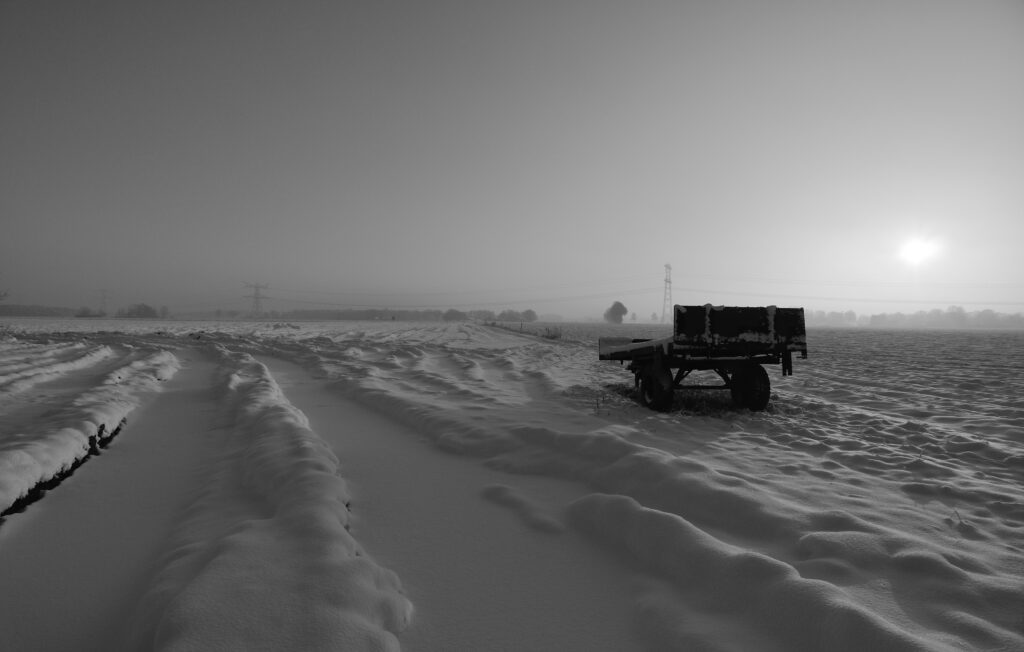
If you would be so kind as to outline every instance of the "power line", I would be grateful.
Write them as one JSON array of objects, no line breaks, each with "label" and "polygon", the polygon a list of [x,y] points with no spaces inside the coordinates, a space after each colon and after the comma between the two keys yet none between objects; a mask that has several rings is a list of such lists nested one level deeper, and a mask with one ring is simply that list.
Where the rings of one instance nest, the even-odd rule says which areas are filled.
[{"label": "power line", "polygon": [[918,304],[932,304],[943,303],[953,305],[989,305],[1012,306],[1024,306],[1024,301],[992,301],[937,299],[870,298],[802,295],[773,294],[739,291],[712,290],[693,288],[682,288],[684,291],[703,294],[719,294],[743,296],[832,301],[836,301],[860,303],[895,303]]},{"label": "power line", "polygon": [[[431,309],[441,307],[454,308],[505,307],[513,305],[538,304],[602,298],[617,298],[623,296],[632,296],[659,293],[660,289],[648,287],[623,290],[605,291],[605,292],[555,297],[518,299],[509,299],[489,301],[479,301],[460,303],[441,302],[429,304],[390,303],[383,306],[381,302],[373,303],[366,303],[318,301],[275,297],[276,302],[345,308]],[[406,296],[418,293],[408,293]]]},{"label": "power line", "polygon": [[260,284],[244,283],[245,286],[252,289],[253,293],[249,295],[245,295],[245,298],[252,298],[252,308],[251,310],[254,315],[262,314],[262,300],[267,297],[261,293],[261,291],[269,288],[269,284]]},{"label": "power line", "polygon": [[641,275],[611,279],[594,279],[583,281],[556,283],[508,288],[497,288],[493,287],[476,289],[433,291],[422,291],[418,290],[396,291],[336,290],[316,290],[275,287],[275,293],[312,294],[317,295],[383,298],[392,297],[403,297],[411,295],[422,296],[460,296],[486,293],[490,295],[502,293],[517,293],[564,288],[570,288],[592,286],[606,286],[618,283],[631,283],[641,280],[651,280],[651,274]]},{"label": "power line", "polygon": [[[275,301],[283,303],[346,309],[430,309],[449,308],[466,309],[515,306],[646,295],[661,293],[663,301],[662,320],[667,319],[674,303],[671,278],[671,265],[666,263],[664,283],[661,289],[654,284],[580,293],[560,293],[556,296],[535,295],[518,298],[507,296],[510,292],[528,293],[529,287],[499,290],[417,291],[413,290],[384,292],[307,290],[275,288]],[[705,287],[681,287],[682,292],[699,297],[721,295],[755,297],[763,297],[775,302],[783,300],[930,305],[940,304],[959,305],[1024,306],[1024,301],[1001,301],[864,297],[826,296],[818,294],[784,293],[732,290],[716,290]],[[591,280],[532,287],[538,290],[551,290],[557,288],[578,288],[597,285],[608,286],[633,280],[649,280],[651,274],[610,280]],[[252,301],[251,309],[254,314],[262,314],[268,284],[244,283],[252,292],[243,297]],[[921,288],[921,284],[891,283],[862,283],[821,281],[822,285],[899,286]],[[809,280],[758,279],[757,286],[762,288],[767,284],[811,284]],[[342,300],[315,300],[281,297],[281,293],[336,297]],[[736,281],[741,279],[706,275],[697,275],[689,278]],[[485,291],[490,297],[506,295],[504,299],[472,300],[472,295],[482,295]],[[1009,284],[992,284],[993,287],[1014,287]],[[960,287],[970,287],[966,284],[956,284]]]},{"label": "power line", "polygon": [[695,274],[686,276],[690,278],[712,281],[722,281],[748,283],[790,285],[808,285],[842,287],[890,287],[923,288],[989,289],[1005,289],[1024,288],[1024,283],[1006,282],[962,282],[908,281],[861,281],[814,279],[789,279],[762,277],[750,277],[703,275]]}]

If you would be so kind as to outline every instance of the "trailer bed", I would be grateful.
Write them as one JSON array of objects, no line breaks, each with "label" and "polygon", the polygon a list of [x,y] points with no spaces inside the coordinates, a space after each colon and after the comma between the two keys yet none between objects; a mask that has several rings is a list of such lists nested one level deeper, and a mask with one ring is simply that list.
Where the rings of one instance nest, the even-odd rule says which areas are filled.
[{"label": "trailer bed", "polygon": [[[726,383],[720,387],[732,390],[734,399],[752,409],[763,409],[767,402],[769,382],[761,364],[781,364],[783,376],[792,374],[794,353],[807,358],[806,333],[803,308],[699,306],[675,305],[673,335],[655,339],[638,339],[622,337],[607,337],[598,339],[599,360],[629,361],[643,402],[659,409],[671,402],[671,391],[693,370],[715,370]],[[673,378],[671,369],[679,369]]]},{"label": "trailer bed", "polygon": [[599,338],[599,360],[629,360],[652,355],[656,349],[670,347],[673,352],[696,357],[745,357],[775,353],[799,353],[806,359],[806,332],[802,308],[699,306],[676,305],[674,309],[674,334],[665,338],[653,339],[636,339],[621,337]]}]

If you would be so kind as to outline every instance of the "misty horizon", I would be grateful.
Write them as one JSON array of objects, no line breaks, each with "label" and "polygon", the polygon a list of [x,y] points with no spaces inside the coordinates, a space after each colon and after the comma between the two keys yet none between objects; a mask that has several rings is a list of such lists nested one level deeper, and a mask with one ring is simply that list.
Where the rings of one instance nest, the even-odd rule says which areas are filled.
[{"label": "misty horizon", "polygon": [[[110,310],[82,306],[78,308],[0,303],[0,317],[72,317],[86,319],[98,319],[227,320],[258,321],[294,320],[299,322],[316,321],[386,320],[444,322],[472,321],[477,323],[498,324],[512,322],[545,324],[558,323],[608,323],[610,308],[601,316],[595,314],[566,316],[556,312],[539,312],[530,307],[522,310],[479,308],[458,309],[440,306],[423,306],[412,308],[364,306],[306,307],[282,310],[267,307],[256,310],[255,301],[249,310],[234,308],[213,308],[188,312],[173,312],[165,305],[156,306],[142,303]],[[853,311],[830,311],[804,308],[808,327],[818,327],[947,330],[977,329],[1024,330],[1024,314],[999,312],[991,309],[967,310],[962,306],[953,305],[943,309],[865,313]],[[641,313],[624,306],[620,324],[652,324],[671,326],[673,318],[671,313]],[[546,329],[534,333],[546,336],[550,334]],[[615,300],[612,307],[622,303]]]},{"label": "misty horizon", "polygon": [[382,5],[247,3],[243,11],[222,2],[154,5],[110,1],[72,14],[75,4],[54,2],[0,2],[0,216],[0,284],[8,303],[115,309],[144,302],[180,313],[250,307],[246,283],[267,285],[267,310],[350,307],[526,309],[578,318],[599,314],[616,299],[641,316],[662,312],[664,264],[672,264],[674,303],[791,306],[864,314],[944,310],[950,306],[1015,314],[1024,310],[1024,265],[1017,249],[1024,238],[1024,5],[1013,2],[974,4],[917,0],[881,5],[741,2],[737,5],[566,1],[549,5],[435,2]]}]

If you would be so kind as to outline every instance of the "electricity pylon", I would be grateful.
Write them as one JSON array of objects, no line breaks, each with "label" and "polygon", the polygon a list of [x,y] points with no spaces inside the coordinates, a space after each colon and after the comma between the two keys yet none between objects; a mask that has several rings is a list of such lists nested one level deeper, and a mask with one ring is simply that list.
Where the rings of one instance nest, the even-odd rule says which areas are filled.
[{"label": "electricity pylon", "polygon": [[667,315],[671,314],[673,308],[672,293],[671,287],[672,283],[671,278],[671,264],[665,264],[665,279],[664,284],[663,307],[661,318],[661,323],[665,323]]},{"label": "electricity pylon", "polygon": [[244,283],[245,286],[252,289],[253,293],[249,295],[245,295],[245,298],[250,298],[253,300],[251,312],[255,315],[258,315],[262,313],[262,300],[268,298],[260,292],[269,288],[269,284],[260,284]]}]

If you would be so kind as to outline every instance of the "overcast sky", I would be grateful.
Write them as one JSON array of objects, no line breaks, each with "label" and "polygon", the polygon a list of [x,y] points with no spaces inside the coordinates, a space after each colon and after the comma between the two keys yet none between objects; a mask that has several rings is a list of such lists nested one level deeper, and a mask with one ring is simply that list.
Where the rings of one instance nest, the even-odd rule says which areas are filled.
[{"label": "overcast sky", "polygon": [[661,311],[665,263],[671,264],[675,303],[773,304],[868,313],[948,307],[1024,311],[1024,3],[1019,0],[567,1],[124,0],[0,0],[0,286],[14,303],[97,307],[104,289],[110,309],[142,301],[179,310],[248,307],[244,282],[267,284],[270,310],[355,305],[523,308],[573,317],[598,316],[616,298],[643,317]]}]

